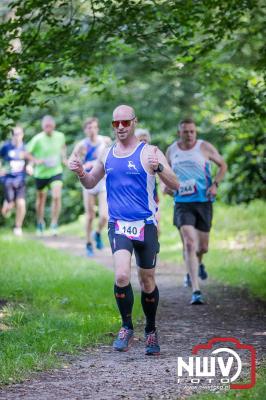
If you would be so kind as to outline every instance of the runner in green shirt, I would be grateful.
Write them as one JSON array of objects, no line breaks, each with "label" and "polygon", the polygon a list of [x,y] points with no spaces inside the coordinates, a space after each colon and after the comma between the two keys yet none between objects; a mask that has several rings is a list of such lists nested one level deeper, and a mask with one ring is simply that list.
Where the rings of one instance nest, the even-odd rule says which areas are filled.
[{"label": "runner in green shirt", "polygon": [[53,235],[57,234],[58,219],[60,214],[61,206],[61,199],[63,164],[66,164],[66,147],[64,134],[55,130],[55,122],[52,116],[47,115],[42,118],[42,132],[33,137],[27,145],[27,151],[37,159],[43,161],[34,167],[34,174],[37,191],[36,207],[37,221],[37,234],[43,234],[45,227],[44,214],[48,188],[51,188],[52,199],[51,214],[51,225],[50,227]]}]

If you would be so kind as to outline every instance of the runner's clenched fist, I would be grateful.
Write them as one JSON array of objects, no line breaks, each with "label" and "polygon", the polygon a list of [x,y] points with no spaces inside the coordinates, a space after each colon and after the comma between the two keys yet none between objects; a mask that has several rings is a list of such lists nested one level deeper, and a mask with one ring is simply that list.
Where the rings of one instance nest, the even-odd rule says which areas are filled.
[{"label": "runner's clenched fist", "polygon": [[148,163],[155,172],[158,168],[159,162],[157,151],[158,150],[157,146],[152,146],[151,151],[148,155]]},{"label": "runner's clenched fist", "polygon": [[80,176],[84,176],[85,172],[82,164],[79,158],[76,154],[74,154],[69,158],[68,162],[68,166],[70,170],[74,172],[80,177]]}]

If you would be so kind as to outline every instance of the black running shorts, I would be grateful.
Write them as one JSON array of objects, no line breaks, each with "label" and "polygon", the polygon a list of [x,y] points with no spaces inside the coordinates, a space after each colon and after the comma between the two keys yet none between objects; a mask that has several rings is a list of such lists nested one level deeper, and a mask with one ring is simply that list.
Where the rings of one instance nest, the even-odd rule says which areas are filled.
[{"label": "black running shorts", "polygon": [[115,223],[109,221],[108,228],[108,234],[111,247],[113,255],[117,250],[128,250],[132,255],[133,249],[136,258],[136,262],[138,267],[148,269],[154,268],[156,265],[157,253],[159,253],[159,247],[157,227],[153,224],[145,224],[144,233],[144,241],[133,240],[123,235],[117,234],[115,232]]},{"label": "black running shorts", "polygon": [[213,210],[211,202],[192,202],[188,203],[175,203],[173,223],[179,229],[184,225],[192,225],[198,230],[205,232],[210,232],[212,223]]},{"label": "black running shorts", "polygon": [[49,178],[35,178],[36,189],[40,191],[48,187],[49,187],[52,182],[59,181],[61,182],[63,178],[61,173],[56,175]]}]

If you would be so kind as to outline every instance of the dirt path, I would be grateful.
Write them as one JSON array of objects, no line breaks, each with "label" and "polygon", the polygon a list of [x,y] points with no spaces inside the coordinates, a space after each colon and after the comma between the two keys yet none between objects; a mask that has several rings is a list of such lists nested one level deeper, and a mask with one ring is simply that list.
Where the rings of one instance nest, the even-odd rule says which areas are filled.
[{"label": "dirt path", "polygon": [[[160,292],[160,304],[158,316],[158,324],[161,346],[161,356],[156,358],[144,357],[144,343],[142,337],[142,327],[138,328],[134,344],[128,353],[122,353],[113,352],[111,346],[103,346],[93,349],[87,349],[80,357],[66,357],[67,368],[37,374],[24,383],[10,386],[0,391],[0,399],[55,400],[66,400],[91,399],[95,400],[142,399],[182,399],[195,392],[195,388],[178,385],[176,371],[178,356],[190,356],[192,348],[195,344],[204,343],[214,337],[234,337],[245,343],[253,344],[257,351],[258,361],[265,357],[266,343],[266,323],[265,316],[266,304],[250,297],[245,291],[226,287],[209,280],[203,289],[206,294],[207,304],[203,306],[189,306],[190,291],[182,287],[183,269],[160,262],[157,272],[157,279]],[[84,256],[84,244],[80,239],[60,237],[55,240],[48,238],[44,239],[45,245],[66,251],[79,256]],[[98,252],[95,259],[108,268],[112,268],[111,254],[107,248],[102,252]],[[133,272],[133,283],[136,287],[136,273]]]}]

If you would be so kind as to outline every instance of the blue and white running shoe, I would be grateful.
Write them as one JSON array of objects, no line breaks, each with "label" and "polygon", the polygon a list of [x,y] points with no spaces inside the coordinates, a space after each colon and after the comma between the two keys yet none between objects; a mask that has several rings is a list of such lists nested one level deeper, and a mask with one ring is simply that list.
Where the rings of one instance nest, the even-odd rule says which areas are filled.
[{"label": "blue and white running shoe", "polygon": [[159,344],[157,331],[156,330],[150,333],[145,333],[145,342],[146,340],[145,354],[151,356],[156,356],[160,355],[160,348]]},{"label": "blue and white running shoe", "polygon": [[193,305],[200,305],[204,304],[203,296],[202,295],[200,291],[195,291],[194,293],[193,291],[192,298],[190,304]]},{"label": "blue and white running shoe", "polygon": [[116,339],[113,343],[113,349],[117,351],[124,352],[128,351],[130,345],[133,339],[134,330],[133,332],[133,330],[126,327],[122,327],[120,330]]}]

